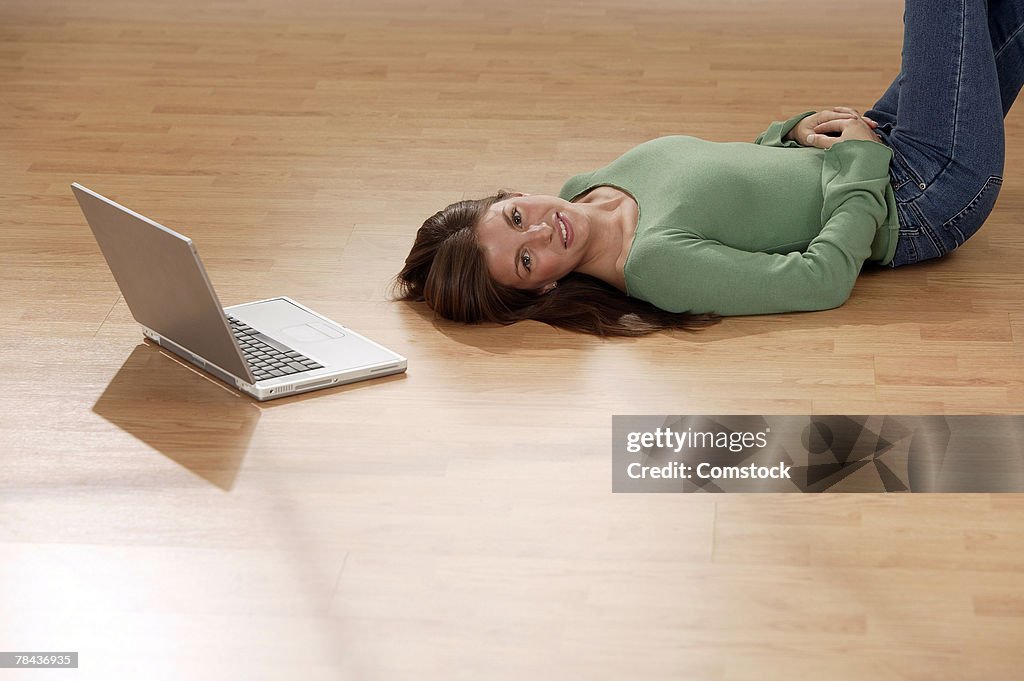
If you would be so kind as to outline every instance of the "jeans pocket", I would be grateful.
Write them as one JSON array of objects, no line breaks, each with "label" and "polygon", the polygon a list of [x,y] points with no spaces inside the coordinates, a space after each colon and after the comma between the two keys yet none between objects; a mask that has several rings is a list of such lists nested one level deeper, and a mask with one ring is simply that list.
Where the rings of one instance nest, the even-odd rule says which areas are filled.
[{"label": "jeans pocket", "polygon": [[[992,211],[1002,183],[1002,176],[990,176],[972,196],[969,201],[957,210],[963,198],[956,199],[956,190],[932,192],[935,196],[948,200],[950,204],[929,202],[924,206],[918,201],[897,202],[900,226],[896,252],[890,266],[895,267],[940,257],[964,244],[982,225]],[[950,210],[954,211],[952,217],[944,220],[937,216],[950,214]],[[964,186],[966,182],[961,181],[954,184]],[[952,204],[952,210],[946,207]]]},{"label": "jeans pocket", "polygon": [[[892,160],[890,164],[890,177],[894,193],[899,191],[903,188],[912,189],[911,195],[904,198],[904,200],[909,200],[916,197],[921,191],[923,183],[900,152],[895,147],[891,147],[893,154]],[[897,198],[900,198],[900,194],[897,194]]]},{"label": "jeans pocket", "polygon": [[933,235],[935,231],[933,226],[935,222],[929,220],[926,213],[916,201],[901,202],[897,200],[897,210],[899,225],[899,234],[915,237],[922,235]]},{"label": "jeans pocket", "polygon": [[893,259],[890,263],[890,267],[897,267],[939,257],[945,252],[933,229],[928,223],[925,216],[917,205],[912,202],[897,202],[897,208],[899,223],[899,228],[896,251]]},{"label": "jeans pocket", "polygon": [[1002,176],[990,176],[985,182],[983,186],[967,204],[943,224],[942,231],[948,240],[952,240],[950,250],[960,246],[979,229],[988,217],[993,209],[1003,181]]}]

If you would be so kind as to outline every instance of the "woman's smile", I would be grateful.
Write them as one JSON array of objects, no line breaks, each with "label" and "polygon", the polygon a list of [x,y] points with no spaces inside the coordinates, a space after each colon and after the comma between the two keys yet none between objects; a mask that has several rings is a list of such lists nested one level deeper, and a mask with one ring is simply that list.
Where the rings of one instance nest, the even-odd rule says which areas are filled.
[{"label": "woman's smile", "polygon": [[573,242],[574,238],[571,222],[564,214],[556,212],[556,217],[561,229],[563,241],[566,249],[570,248]]}]

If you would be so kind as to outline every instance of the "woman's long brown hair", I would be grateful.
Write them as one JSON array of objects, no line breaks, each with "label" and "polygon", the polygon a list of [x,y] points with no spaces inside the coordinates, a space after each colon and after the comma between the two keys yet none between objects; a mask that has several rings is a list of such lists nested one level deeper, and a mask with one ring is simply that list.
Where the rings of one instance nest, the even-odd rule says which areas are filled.
[{"label": "woman's long brown hair", "polygon": [[666,329],[691,329],[708,326],[718,321],[718,316],[667,312],[638,299],[630,297],[599,279],[574,272],[560,280],[553,291],[544,294],[502,286],[492,279],[476,239],[475,226],[483,214],[494,203],[510,197],[508,192],[500,192],[484,199],[461,201],[450,205],[427,219],[418,231],[414,244],[402,270],[396,278],[397,298],[401,300],[424,301],[438,314],[447,319],[468,323],[487,322],[509,324],[528,319],[544,322],[553,326],[601,336],[639,336]]}]

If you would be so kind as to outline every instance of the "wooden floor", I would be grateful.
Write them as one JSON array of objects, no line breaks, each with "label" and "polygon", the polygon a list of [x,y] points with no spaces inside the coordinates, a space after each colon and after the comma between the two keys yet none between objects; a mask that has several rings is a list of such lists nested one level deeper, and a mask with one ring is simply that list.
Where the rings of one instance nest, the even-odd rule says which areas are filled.
[{"label": "wooden floor", "polygon": [[[529,323],[507,328],[471,328],[438,321],[423,307],[388,301],[387,291],[423,219],[451,201],[506,188],[553,194],[570,174],[596,168],[649,137],[680,132],[718,141],[753,140],[770,122],[794,113],[842,104],[868,109],[899,69],[901,3],[775,0],[418,1],[240,0],[1,0],[0,22],[0,651],[80,651],[78,671],[0,671],[2,679],[676,680],[944,680],[1020,678],[1024,658],[1024,498],[1019,495],[612,495],[610,466],[612,414],[927,414],[1024,413],[1024,108],[1009,115],[1006,181],[988,225],[961,251],[938,263],[863,275],[847,305],[829,312],[732,319],[706,332],[604,341]],[[259,406],[145,345],[68,188],[75,180],[193,237],[225,305],[288,294],[409,357],[408,375]]]}]

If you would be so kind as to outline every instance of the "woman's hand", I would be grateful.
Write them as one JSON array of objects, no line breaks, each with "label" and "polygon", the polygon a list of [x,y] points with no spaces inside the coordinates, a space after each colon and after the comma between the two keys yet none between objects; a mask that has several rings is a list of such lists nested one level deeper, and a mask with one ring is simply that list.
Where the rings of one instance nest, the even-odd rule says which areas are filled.
[{"label": "woman's hand", "polygon": [[879,124],[849,107],[834,107],[833,109],[821,111],[803,119],[785,136],[804,146],[810,146],[825,149],[842,140],[859,139],[882,142],[873,131]]}]

